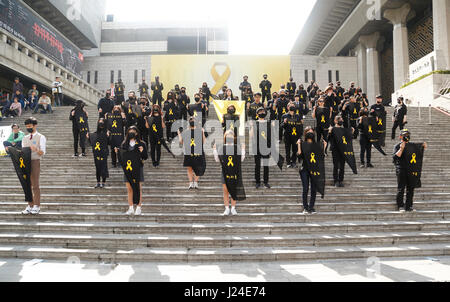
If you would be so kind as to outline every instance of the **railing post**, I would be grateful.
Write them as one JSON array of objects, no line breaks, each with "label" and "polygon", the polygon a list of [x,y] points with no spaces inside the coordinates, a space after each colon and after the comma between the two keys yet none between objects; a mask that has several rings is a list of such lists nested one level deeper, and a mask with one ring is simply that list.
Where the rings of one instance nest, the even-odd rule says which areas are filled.
[{"label": "railing post", "polygon": [[429,121],[428,125],[432,125],[432,106],[430,103],[429,108]]},{"label": "railing post", "polygon": [[420,101],[418,101],[418,108],[419,116],[419,120],[421,120],[421,112]]}]

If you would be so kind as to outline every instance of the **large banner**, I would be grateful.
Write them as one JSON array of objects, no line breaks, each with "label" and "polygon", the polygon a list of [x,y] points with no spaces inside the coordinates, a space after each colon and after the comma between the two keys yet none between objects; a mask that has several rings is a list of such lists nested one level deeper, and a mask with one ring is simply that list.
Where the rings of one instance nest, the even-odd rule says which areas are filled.
[{"label": "large banner", "polygon": [[259,85],[263,79],[263,75],[267,74],[273,85],[272,92],[279,91],[282,84],[286,84],[289,80],[290,74],[290,56],[240,56],[218,55],[156,55],[151,58],[152,81],[154,81],[155,76],[159,76],[165,87],[165,94],[177,84],[187,88],[187,93],[192,96],[193,94],[198,92],[203,82],[207,82],[212,94],[215,95],[219,94],[225,84],[232,89],[235,97],[241,97],[241,92],[239,87],[245,75],[249,76],[249,81],[252,85],[253,93],[261,92]]},{"label": "large banner", "polygon": [[9,136],[11,135],[12,129],[10,126],[3,126],[5,127],[0,127],[0,157],[7,156],[6,151],[4,147],[3,142],[8,140]]},{"label": "large banner", "polygon": [[8,32],[41,52],[71,72],[81,76],[81,67],[83,60],[83,56],[81,50],[72,44],[55,30],[54,28],[35,14],[34,12],[19,1],[15,0],[0,0],[0,28]]}]

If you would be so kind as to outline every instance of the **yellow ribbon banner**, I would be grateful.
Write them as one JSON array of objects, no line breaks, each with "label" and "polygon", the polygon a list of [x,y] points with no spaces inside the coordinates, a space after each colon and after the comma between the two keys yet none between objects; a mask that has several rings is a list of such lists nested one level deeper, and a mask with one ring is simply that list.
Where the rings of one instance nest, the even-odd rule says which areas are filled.
[{"label": "yellow ribbon banner", "polygon": [[[213,95],[217,95],[218,92],[222,90],[223,87],[231,76],[231,70],[228,64],[226,63],[215,63],[212,68],[211,70],[211,74],[216,83],[214,87],[210,90]],[[220,66],[225,66],[226,68],[225,72],[221,75],[217,72],[217,67]]]}]

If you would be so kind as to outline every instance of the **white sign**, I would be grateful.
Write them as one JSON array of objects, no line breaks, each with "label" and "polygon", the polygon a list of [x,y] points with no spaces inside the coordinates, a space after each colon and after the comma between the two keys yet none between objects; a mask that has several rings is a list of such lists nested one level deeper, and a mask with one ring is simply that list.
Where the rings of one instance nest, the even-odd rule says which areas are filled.
[{"label": "white sign", "polygon": [[410,77],[410,81],[412,81],[422,76],[432,72],[435,71],[436,52],[433,52],[410,65],[409,69]]},{"label": "white sign", "polygon": [[6,151],[4,147],[3,142],[8,140],[9,136],[11,135],[12,129],[10,126],[3,126],[5,127],[0,127],[0,157],[7,156]]}]

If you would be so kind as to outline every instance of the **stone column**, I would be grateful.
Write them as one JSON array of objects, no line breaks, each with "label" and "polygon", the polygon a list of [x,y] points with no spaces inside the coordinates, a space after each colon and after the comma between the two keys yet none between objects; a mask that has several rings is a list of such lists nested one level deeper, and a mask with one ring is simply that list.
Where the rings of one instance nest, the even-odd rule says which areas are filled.
[{"label": "stone column", "polygon": [[439,70],[450,70],[450,0],[432,0],[433,10],[433,19],[434,41],[434,48],[436,52],[436,68]]},{"label": "stone column", "polygon": [[388,19],[393,25],[393,47],[394,69],[394,84],[396,92],[409,80],[409,53],[408,34],[408,30],[406,25],[407,19],[411,12],[415,14],[415,12],[411,10],[411,5],[408,3],[397,9],[389,9],[384,12],[384,18]]},{"label": "stone column", "polygon": [[365,47],[360,42],[356,48],[358,67],[358,81],[357,85],[361,87],[361,88],[365,93],[367,90],[367,51]]},{"label": "stone column", "polygon": [[1,39],[5,44],[7,41],[7,36],[5,34],[1,34]]},{"label": "stone column", "polygon": [[377,47],[380,37],[380,32],[376,32],[369,35],[364,36],[360,36],[359,42],[364,45],[367,50],[366,52],[367,60],[367,95],[369,102],[374,103],[376,95],[380,93],[381,89],[380,79],[379,64],[379,53]]}]

